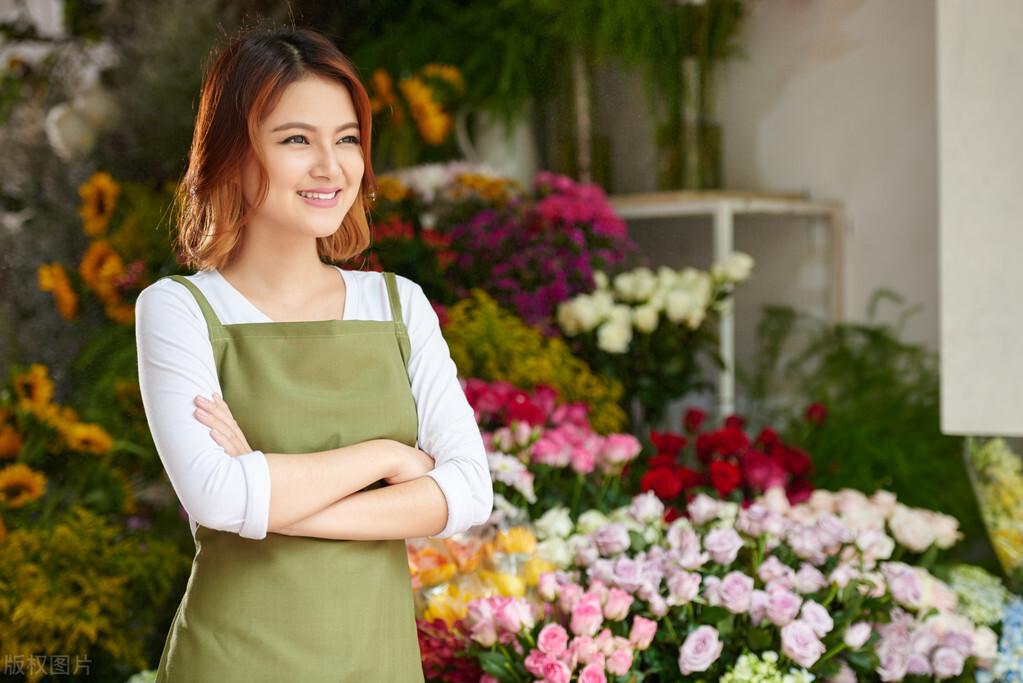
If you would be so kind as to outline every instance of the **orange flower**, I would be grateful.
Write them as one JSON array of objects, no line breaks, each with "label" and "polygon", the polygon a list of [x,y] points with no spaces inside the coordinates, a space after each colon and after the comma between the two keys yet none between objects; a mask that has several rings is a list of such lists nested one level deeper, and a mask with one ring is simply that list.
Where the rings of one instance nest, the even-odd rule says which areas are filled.
[{"label": "orange flower", "polygon": [[26,372],[16,375],[13,381],[15,393],[19,398],[19,408],[33,412],[44,407],[50,403],[54,394],[54,385],[48,374],[48,370],[45,365],[36,363],[31,365]]},{"label": "orange flower", "polygon": [[104,171],[100,171],[93,174],[89,180],[79,187],[79,194],[83,201],[78,210],[80,216],[84,222],[83,226],[85,233],[93,237],[98,236],[105,232],[116,205],[116,201],[121,189],[119,185],[110,174]]},{"label": "orange flower", "polygon": [[10,508],[16,508],[27,504],[41,497],[45,493],[46,477],[42,473],[33,470],[23,463],[14,463],[0,470],[0,502]]},{"label": "orange flower", "polygon": [[0,426],[0,458],[11,458],[17,456],[21,450],[23,443],[21,436],[12,425],[4,424]]},{"label": "orange flower", "polygon": [[69,426],[64,434],[70,448],[77,451],[100,454],[108,452],[112,446],[113,441],[110,435],[100,426],[96,424],[80,422]]},{"label": "orange flower", "polygon": [[38,269],[38,279],[40,290],[53,292],[59,314],[65,319],[71,320],[76,314],[78,298],[71,285],[63,266],[57,262],[50,264],[41,264]]}]

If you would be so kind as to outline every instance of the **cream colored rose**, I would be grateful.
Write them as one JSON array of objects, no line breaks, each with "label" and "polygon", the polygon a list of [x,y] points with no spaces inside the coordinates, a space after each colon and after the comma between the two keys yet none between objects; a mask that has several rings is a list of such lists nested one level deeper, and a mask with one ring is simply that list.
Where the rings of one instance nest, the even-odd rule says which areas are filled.
[{"label": "cream colored rose", "polygon": [[593,276],[597,289],[602,290],[608,289],[609,285],[609,280],[607,274],[601,270],[593,271]]},{"label": "cream colored rose", "polygon": [[657,308],[648,304],[645,304],[634,309],[633,314],[633,323],[636,329],[645,333],[651,333],[655,331],[658,325],[660,315]]},{"label": "cream colored rose", "polygon": [[536,529],[541,538],[547,538],[554,537],[567,538],[572,532],[573,524],[568,509],[562,506],[558,506],[550,509],[541,516],[535,523]]},{"label": "cream colored rose", "polygon": [[581,534],[589,534],[601,527],[605,526],[610,523],[609,518],[599,511],[594,509],[582,513],[576,523],[577,532]]},{"label": "cream colored rose", "polygon": [[711,269],[711,273],[714,278],[728,282],[740,282],[749,278],[751,274],[754,262],[752,258],[747,253],[736,251],[731,254],[721,261],[714,264]]},{"label": "cream colored rose", "polygon": [[632,330],[631,321],[624,324],[618,320],[612,319],[600,325],[597,330],[597,342],[600,349],[608,353],[626,353],[632,338]]}]

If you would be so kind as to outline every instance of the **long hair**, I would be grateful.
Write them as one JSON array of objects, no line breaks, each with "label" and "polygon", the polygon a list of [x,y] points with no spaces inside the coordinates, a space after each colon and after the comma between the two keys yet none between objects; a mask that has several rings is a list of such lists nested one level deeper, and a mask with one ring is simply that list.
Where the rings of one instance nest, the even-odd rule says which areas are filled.
[{"label": "long hair", "polygon": [[325,36],[313,30],[292,27],[248,30],[232,40],[204,75],[187,169],[176,190],[174,201],[177,218],[176,254],[180,264],[199,270],[226,266],[242,239],[248,215],[240,181],[242,162],[255,156],[259,166],[259,205],[269,190],[269,178],[257,141],[259,123],[273,110],[288,84],[314,74],[337,82],[348,88],[358,119],[365,170],[358,196],[336,231],[327,237],[317,238],[317,249],[322,260],[343,262],[363,252],[370,245],[370,231],[366,211],[377,185],[371,163],[371,133],[372,113],[370,99],[353,63]]}]

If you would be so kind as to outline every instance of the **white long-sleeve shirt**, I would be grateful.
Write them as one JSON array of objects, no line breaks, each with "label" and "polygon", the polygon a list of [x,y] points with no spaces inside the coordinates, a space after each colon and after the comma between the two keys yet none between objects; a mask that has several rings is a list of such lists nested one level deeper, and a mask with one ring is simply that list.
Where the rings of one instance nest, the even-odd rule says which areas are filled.
[{"label": "white long-sleeve shirt", "polygon": [[[271,480],[265,454],[258,450],[232,458],[212,437],[208,429],[194,415],[196,395],[209,399],[221,391],[206,322],[197,302],[185,286],[170,279],[161,279],[142,290],[136,302],[136,334],[140,390],[153,441],[174,489],[188,515],[193,536],[198,525],[231,532],[250,539],[263,539],[267,534]],[[419,284],[398,274],[396,280],[403,316],[412,346],[407,368],[419,419],[417,447],[435,458],[435,468],[426,474],[436,481],[447,502],[448,516],[445,528],[434,537],[445,538],[487,521],[493,508],[493,490],[484,443],[472,410],[457,378],[456,368],[440,329],[438,317]],[[342,320],[392,320],[385,280],[381,272],[338,269],[345,280],[346,298]],[[222,324],[272,322],[213,268],[186,277],[201,289]]]}]

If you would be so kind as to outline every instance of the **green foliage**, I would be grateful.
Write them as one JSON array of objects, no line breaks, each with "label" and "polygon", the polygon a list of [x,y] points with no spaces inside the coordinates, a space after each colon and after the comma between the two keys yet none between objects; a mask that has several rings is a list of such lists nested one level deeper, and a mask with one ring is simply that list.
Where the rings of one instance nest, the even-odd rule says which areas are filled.
[{"label": "green foliage", "polygon": [[39,529],[18,529],[10,531],[0,554],[0,638],[6,654],[29,656],[42,653],[73,655],[91,659],[90,671],[116,671],[124,676],[148,666],[142,645],[153,633],[167,605],[176,577],[187,570],[190,559],[178,552],[169,541],[136,535],[79,506],[75,508],[59,523]]},{"label": "green foliage", "polygon": [[[881,488],[893,491],[905,505],[939,510],[958,518],[966,540],[955,548],[963,559],[993,567],[993,557],[964,466],[962,439],[941,433],[938,360],[935,354],[924,347],[899,340],[903,324],[917,309],[904,310],[895,326],[874,322],[875,308],[882,300],[903,301],[896,293],[881,289],[872,298],[866,323],[828,324],[787,307],[768,307],[758,327],[756,367],[751,371],[737,373],[750,395],[751,407],[747,414],[752,423],[777,425],[788,442],[809,452],[815,461],[814,486],[826,489],[854,488],[869,493]],[[799,401],[823,403],[827,410],[826,422],[816,427],[801,418],[805,404],[772,404],[768,401],[782,395],[799,397]]]},{"label": "green foliage", "polygon": [[492,381],[505,380],[527,391],[540,384],[547,384],[558,390],[560,402],[583,402],[590,406],[589,417],[593,431],[603,434],[621,431],[626,421],[625,413],[618,404],[624,389],[619,382],[594,373],[583,361],[575,357],[560,338],[549,339],[511,313],[503,309],[488,295],[480,289],[473,289],[469,297],[448,309],[448,321],[444,328],[444,335],[460,376]]}]

